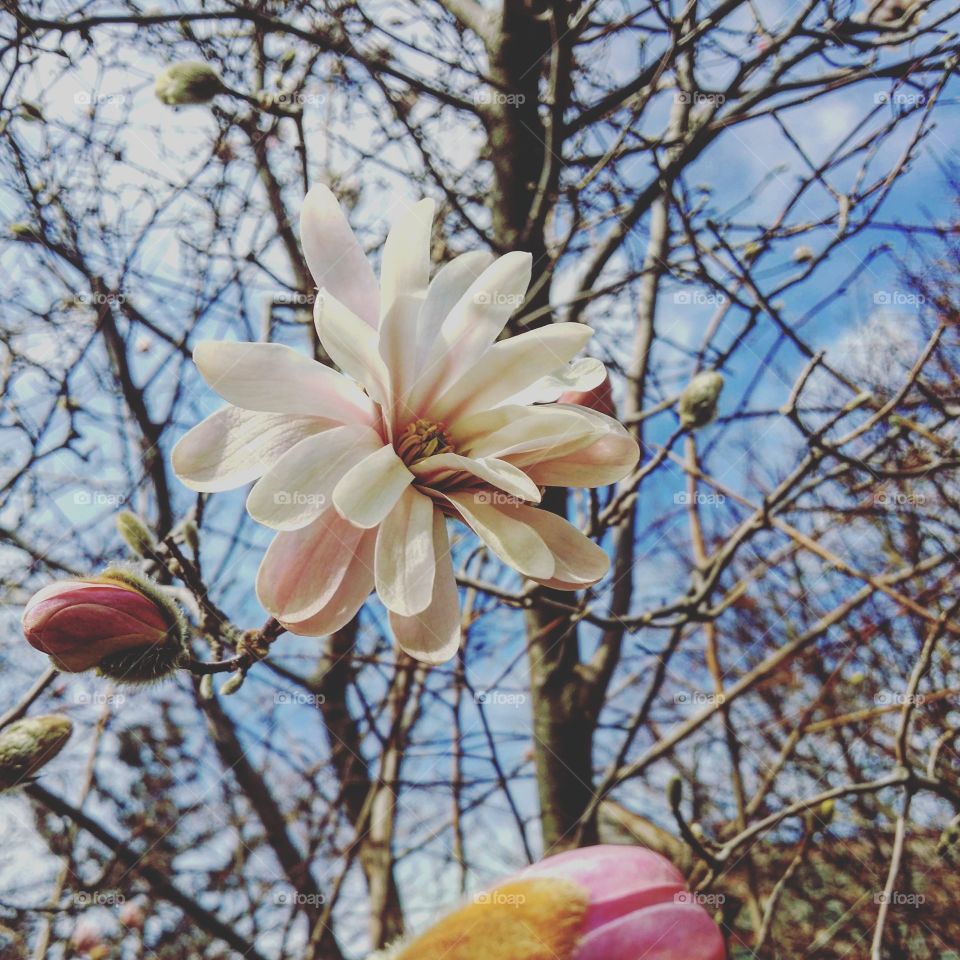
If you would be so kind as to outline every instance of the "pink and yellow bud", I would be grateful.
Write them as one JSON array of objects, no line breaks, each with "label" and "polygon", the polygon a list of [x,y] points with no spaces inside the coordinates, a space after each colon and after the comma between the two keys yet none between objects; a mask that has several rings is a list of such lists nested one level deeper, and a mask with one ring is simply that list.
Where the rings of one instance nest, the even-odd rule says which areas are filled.
[{"label": "pink and yellow bud", "polygon": [[432,960],[441,956],[448,960],[711,960],[725,960],[725,944],[720,929],[695,896],[687,891],[683,877],[667,859],[645,848],[603,845],[571,851],[546,859],[441,920],[420,937],[385,954],[392,960]]},{"label": "pink and yellow bud", "polygon": [[30,644],[48,655],[60,671],[76,673],[99,667],[102,672],[117,679],[136,681],[155,679],[172,670],[183,653],[182,626],[176,607],[147,581],[125,571],[112,570],[97,578],[62,581],[45,586],[28,601],[22,616],[23,633]]}]

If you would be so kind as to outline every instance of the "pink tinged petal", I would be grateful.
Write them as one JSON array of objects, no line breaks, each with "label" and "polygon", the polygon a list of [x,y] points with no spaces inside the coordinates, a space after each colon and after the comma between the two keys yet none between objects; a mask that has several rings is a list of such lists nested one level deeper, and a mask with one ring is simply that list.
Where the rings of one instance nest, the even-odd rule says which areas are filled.
[{"label": "pink tinged petal", "polygon": [[305,258],[318,288],[325,288],[355,314],[372,327],[376,328],[378,320],[378,290],[375,275],[362,249],[356,239],[334,195],[326,186],[318,185],[311,189],[306,197],[301,211],[300,230]]},{"label": "pink tinged petal", "polygon": [[355,617],[374,587],[374,554],[376,534],[372,531],[364,531],[343,578],[322,609],[311,617],[297,621],[281,621],[290,632],[302,636],[325,636],[340,630]]},{"label": "pink tinged petal", "polygon": [[320,341],[331,358],[346,374],[364,385],[372,398],[379,403],[385,404],[389,379],[386,366],[380,356],[377,332],[363,321],[326,290],[320,290],[314,308],[315,325]]},{"label": "pink tinged petal", "polygon": [[376,526],[383,521],[394,507],[406,488],[414,479],[413,475],[397,455],[392,446],[384,445],[378,450],[368,455],[348,471],[335,486],[333,493],[333,502],[339,514],[358,527],[368,529]]},{"label": "pink tinged petal", "polygon": [[595,358],[585,356],[563,367],[559,366],[509,399],[511,403],[523,405],[534,403],[545,403],[557,401],[566,393],[585,393],[594,389],[606,380],[607,372],[603,363]]},{"label": "pink tinged petal", "polygon": [[519,508],[508,504],[496,505],[489,503],[490,493],[449,493],[445,495],[490,550],[505,563],[522,574],[537,580],[546,580],[553,576],[556,566],[553,553],[537,531],[519,518]]},{"label": "pink tinged petal", "polygon": [[435,665],[446,662],[456,654],[461,642],[461,615],[459,597],[453,569],[445,518],[439,510],[433,510],[433,554],[436,564],[431,602],[425,610],[409,618],[392,612],[388,615],[397,644],[409,655],[422,662]]},{"label": "pink tinged petal", "polygon": [[289,449],[304,439],[334,426],[333,421],[312,417],[299,417],[282,414],[252,412],[232,406],[227,406],[208,417],[183,436],[172,449],[172,464],[177,477],[190,489],[205,492],[218,492],[235,488],[258,478]]},{"label": "pink tinged petal", "polygon": [[246,503],[247,511],[253,519],[276,530],[294,530],[306,526],[331,505],[334,486],[347,471],[364,457],[383,446],[382,438],[371,428],[342,426],[304,439],[287,451],[252,488]]},{"label": "pink tinged petal", "polygon": [[727,954],[721,930],[701,905],[692,902],[688,904],[668,902],[651,906],[613,921],[585,935],[572,960],[725,960]]},{"label": "pink tinged petal", "polygon": [[558,323],[522,334],[494,344],[485,354],[430,407],[431,416],[437,420],[448,422],[474,411],[487,410],[510,398],[571,358],[583,347],[592,335],[592,330],[584,324]]},{"label": "pink tinged petal", "polygon": [[539,503],[541,496],[538,486],[521,470],[510,463],[495,458],[481,459],[470,458],[450,453],[428,457],[412,465],[411,472],[428,486],[461,472],[471,475],[484,483],[501,490],[519,499]]},{"label": "pink tinged petal", "polygon": [[535,483],[546,486],[571,486],[585,488],[598,487],[617,482],[627,476],[637,465],[640,453],[638,443],[619,422],[596,411],[587,412],[602,431],[597,438],[587,445],[569,452],[546,456],[538,462],[524,468]]},{"label": "pink tinged petal", "polygon": [[567,454],[588,445],[606,432],[589,417],[583,408],[547,406],[533,407],[517,407],[512,405],[469,416],[451,425],[450,433],[457,448],[469,457],[487,457],[510,458],[515,465],[523,467],[551,456],[555,457]]},{"label": "pink tinged petal", "polygon": [[[345,520],[334,510],[327,510],[309,525],[298,530],[278,533],[266,551],[257,574],[256,589],[258,598],[265,609],[283,624],[302,622],[327,614],[333,605],[337,607],[348,580],[364,567],[357,567],[365,532]],[[372,553],[368,581],[372,586]]]},{"label": "pink tinged petal", "polygon": [[522,878],[547,877],[571,881],[588,893],[589,905],[584,924],[584,935],[573,960],[724,960],[725,951],[721,932],[708,914],[685,889],[684,877],[665,857],[640,847],[600,845],[569,851],[546,859],[523,871]]},{"label": "pink tinged petal", "polygon": [[194,361],[208,385],[230,403],[249,410],[324,417],[342,423],[372,423],[375,412],[370,401],[355,384],[328,367],[285,345],[272,343],[247,343],[220,341],[201,341],[194,347]]},{"label": "pink tinged petal", "polygon": [[609,570],[609,559],[605,551],[566,520],[548,511],[519,505],[516,511],[518,520],[527,524],[538,533],[553,555],[556,567],[549,579],[538,578],[545,585],[560,589],[576,590],[599,581]]},{"label": "pink tinged petal", "polygon": [[381,282],[380,315],[382,324],[387,317],[396,298],[400,296],[413,296],[422,299],[426,297],[429,282],[431,243],[431,229],[434,211],[434,202],[430,199],[424,199],[410,207],[397,219],[388,235],[384,246],[381,265]]},{"label": "pink tinged petal", "polygon": [[390,611],[406,617],[420,613],[431,604],[436,563],[433,532],[435,507],[432,500],[408,486],[393,509],[380,526],[377,537],[375,559],[376,588],[379,598]]}]

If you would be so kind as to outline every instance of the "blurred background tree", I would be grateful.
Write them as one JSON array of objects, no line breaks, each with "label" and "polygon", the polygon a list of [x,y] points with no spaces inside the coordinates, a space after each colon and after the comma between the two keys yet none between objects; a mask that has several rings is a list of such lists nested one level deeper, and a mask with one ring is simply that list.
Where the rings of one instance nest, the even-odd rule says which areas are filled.
[{"label": "blurred background tree", "polygon": [[[957,566],[958,264],[955,162],[957,11],[953,2],[558,0],[374,0],[316,3],[36,2],[5,4],[0,19],[0,338],[0,580],[4,605],[3,724],[38,708],[68,713],[77,732],[35,785],[0,797],[0,939],[7,956],[360,958],[532,857],[598,839],[645,843],[670,854],[723,921],[733,957],[957,957],[955,844],[938,839],[959,811]],[[295,228],[306,188],[329,183],[375,259],[394,208],[428,194],[440,203],[434,261],[476,248],[533,252],[534,284],[507,333],[566,319],[593,325],[591,352],[608,363],[618,412],[644,450],[639,471],[616,490],[546,498],[611,550],[612,574],[581,597],[529,588],[457,530],[465,641],[460,659],[427,671],[395,654],[376,600],[339,634],[319,639],[279,636],[233,696],[209,695],[201,662],[233,662],[242,633],[264,623],[251,584],[269,534],[244,515],[242,493],[197,498],[169,470],[171,445],[217,403],[189,362],[197,339],[278,340],[323,358],[310,321],[314,291]],[[193,626],[195,666],[164,686],[132,689],[53,673],[19,635],[19,610],[34,590],[60,575],[91,573],[128,554],[114,523],[121,508],[144,517],[157,543],[140,564],[184,604]],[[726,377],[715,423],[690,431],[679,420],[676,401],[693,375],[713,368]]]}]

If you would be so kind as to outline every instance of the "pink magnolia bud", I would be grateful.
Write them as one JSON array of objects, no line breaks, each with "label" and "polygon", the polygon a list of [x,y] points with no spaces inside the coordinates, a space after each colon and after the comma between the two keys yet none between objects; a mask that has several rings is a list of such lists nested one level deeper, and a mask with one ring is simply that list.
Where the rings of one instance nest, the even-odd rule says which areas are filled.
[{"label": "pink magnolia bud", "polygon": [[80,919],[73,929],[70,939],[71,948],[78,953],[88,954],[102,943],[100,928],[91,921],[86,919]]},{"label": "pink magnolia bud", "polygon": [[122,907],[119,913],[118,919],[121,924],[128,929],[133,930],[143,930],[145,923],[145,916],[141,905],[135,901],[127,901]]},{"label": "pink magnolia bud", "polygon": [[609,376],[607,376],[596,386],[591,389],[582,391],[567,391],[560,395],[557,402],[580,405],[614,418],[617,417]]},{"label": "pink magnolia bud", "polygon": [[[181,624],[176,609],[150,584],[125,571],[108,571],[104,576],[87,580],[71,580],[52,583],[31,597],[23,612],[22,625],[26,638],[31,645],[50,656],[55,666],[64,672],[80,672],[100,666],[102,671],[119,679],[140,680],[156,678],[157,654],[162,651],[161,659],[175,661],[183,653]],[[125,667],[122,676],[106,668],[111,663]],[[146,664],[153,675],[143,676]]]},{"label": "pink magnolia bud", "polygon": [[550,878],[572,882],[587,892],[588,904],[579,944],[570,960],[725,960],[726,954],[721,930],[695,896],[687,891],[683,876],[667,859],[645,848],[630,846],[599,845],[570,851],[548,858],[523,871],[522,878]]}]

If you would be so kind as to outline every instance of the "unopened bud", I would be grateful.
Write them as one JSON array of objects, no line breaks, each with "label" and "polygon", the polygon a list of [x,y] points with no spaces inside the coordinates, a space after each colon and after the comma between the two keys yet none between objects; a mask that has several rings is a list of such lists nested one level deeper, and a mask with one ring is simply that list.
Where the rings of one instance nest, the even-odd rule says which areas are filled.
[{"label": "unopened bud", "polygon": [[672,809],[678,809],[681,803],[683,795],[683,782],[679,776],[673,776],[668,783],[667,794],[670,805]]},{"label": "unopened bud", "polygon": [[119,533],[132,552],[140,557],[152,557],[155,551],[155,545],[153,537],[143,520],[132,511],[123,511],[116,516],[116,525]]},{"label": "unopened bud", "polygon": [[798,263],[809,263],[815,259],[815,253],[812,248],[806,245],[799,245],[793,252],[793,260]]},{"label": "unopened bud", "polygon": [[223,92],[225,88],[217,71],[207,63],[200,61],[187,61],[169,66],[158,74],[155,81],[155,94],[164,103],[171,106],[204,104],[210,102],[218,93]]},{"label": "unopened bud", "polygon": [[67,717],[60,715],[45,715],[21,719],[0,731],[0,790],[10,788],[24,782],[57,755],[65,745],[72,733],[72,723]]},{"label": "unopened bud", "polygon": [[681,424],[688,429],[696,429],[707,425],[715,418],[717,410],[717,402],[724,385],[724,380],[721,374],[715,371],[703,371],[695,376],[690,382],[681,395],[679,403],[679,412]]},{"label": "unopened bud", "polygon": [[189,519],[183,526],[182,533],[184,542],[186,543],[196,559],[199,552],[199,532],[196,523]]},{"label": "unopened bud", "polygon": [[81,672],[95,668],[103,675],[126,682],[149,682],[167,675],[181,663],[185,654],[185,629],[179,609],[157,586],[143,576],[121,567],[112,567],[96,578],[55,582],[42,589],[29,600],[21,617],[24,634],[31,645],[50,656],[54,666],[65,672]]}]

